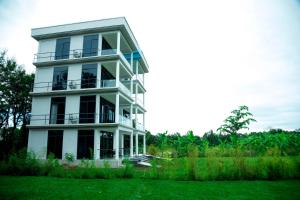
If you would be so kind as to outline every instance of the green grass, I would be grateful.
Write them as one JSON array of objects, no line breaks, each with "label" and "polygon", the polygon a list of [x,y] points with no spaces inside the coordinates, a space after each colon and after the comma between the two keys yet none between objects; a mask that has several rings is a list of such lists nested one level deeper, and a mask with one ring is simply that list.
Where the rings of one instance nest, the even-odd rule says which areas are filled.
[{"label": "green grass", "polygon": [[148,199],[170,199],[174,200],[179,199],[207,199],[211,200],[218,199],[282,199],[300,199],[300,181],[226,181],[204,182],[161,180],[129,179],[110,179],[106,180],[100,179],[95,180],[71,179],[47,177],[28,177],[0,176],[0,199],[89,199]]}]

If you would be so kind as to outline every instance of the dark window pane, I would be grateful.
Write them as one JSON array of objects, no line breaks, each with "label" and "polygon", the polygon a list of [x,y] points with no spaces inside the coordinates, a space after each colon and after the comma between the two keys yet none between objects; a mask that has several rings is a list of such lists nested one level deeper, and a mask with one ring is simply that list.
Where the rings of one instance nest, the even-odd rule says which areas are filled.
[{"label": "dark window pane", "polygon": [[66,90],[67,88],[68,71],[68,67],[55,67],[54,70],[53,75],[53,79],[52,90]]},{"label": "dark window pane", "polygon": [[49,123],[52,124],[64,124],[65,110],[65,97],[52,97],[51,102],[50,115],[50,119]]},{"label": "dark window pane", "polygon": [[84,36],[83,49],[83,57],[94,56],[96,56],[98,52],[98,35],[87,35],[89,36]]},{"label": "dark window pane", "polygon": [[94,88],[96,87],[97,79],[97,64],[84,64],[86,65],[82,65],[81,83],[81,88]]},{"label": "dark window pane", "polygon": [[115,152],[114,153],[113,146],[113,133],[109,132],[101,132],[100,145],[100,158],[102,159],[107,158],[111,158],[113,157]]},{"label": "dark window pane", "polygon": [[115,121],[115,105],[112,103],[101,97],[100,100],[100,123],[114,123]]},{"label": "dark window pane", "polygon": [[69,58],[70,46],[70,38],[60,38],[62,39],[58,39],[57,38],[56,43],[55,60],[63,59],[67,59]]},{"label": "dark window pane", "polygon": [[47,158],[51,153],[54,154],[55,158],[60,159],[62,159],[62,153],[63,135],[63,130],[49,130],[48,132],[48,136],[47,153]]},{"label": "dark window pane", "polygon": [[82,123],[94,123],[95,121],[95,112],[96,100],[96,96],[81,96],[80,99],[80,118],[79,122]]},{"label": "dark window pane", "polygon": [[102,43],[102,50],[105,50],[112,49],[111,45],[107,42],[107,41],[103,36]]},{"label": "dark window pane", "polygon": [[124,146],[123,153],[124,151],[124,156],[129,156],[130,154],[130,135],[124,135]]},{"label": "dark window pane", "polygon": [[93,159],[94,145],[94,130],[79,130],[78,133],[78,137],[77,154],[77,159]]}]

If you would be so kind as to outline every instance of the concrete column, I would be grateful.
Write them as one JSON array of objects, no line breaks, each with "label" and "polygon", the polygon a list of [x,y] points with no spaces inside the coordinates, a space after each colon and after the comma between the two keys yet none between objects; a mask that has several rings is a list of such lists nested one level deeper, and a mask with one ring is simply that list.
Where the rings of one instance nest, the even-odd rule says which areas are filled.
[{"label": "concrete column", "polygon": [[136,133],[136,155],[138,155],[138,133]]},{"label": "concrete column", "polygon": [[94,132],[94,159],[96,160],[100,159],[100,133],[98,129],[95,129]]},{"label": "concrete column", "polygon": [[132,117],[133,113],[132,115],[133,111],[133,106],[131,102],[130,107],[130,116],[131,126],[132,128]]},{"label": "concrete column", "polygon": [[145,132],[145,111],[143,114],[143,129]]},{"label": "concrete column", "polygon": [[144,134],[143,137],[143,153],[145,156],[146,152],[146,134]]},{"label": "concrete column", "polygon": [[133,131],[131,131],[130,138],[130,157],[133,157]]},{"label": "concrete column", "polygon": [[121,145],[122,159],[124,156],[124,134],[121,134]]},{"label": "concrete column", "polygon": [[100,95],[98,94],[96,95],[96,99],[95,114],[95,123],[99,123],[100,121],[99,116],[100,118]]},{"label": "concrete column", "polygon": [[117,91],[116,96],[115,112],[115,123],[119,123],[119,94]]},{"label": "concrete column", "polygon": [[121,45],[120,47],[121,43],[121,34],[119,30],[117,33],[117,54],[120,54],[121,50],[120,51]]},{"label": "concrete column", "polygon": [[115,138],[114,136],[115,144],[115,159],[119,159],[119,131],[118,127],[115,131]]},{"label": "concrete column", "polygon": [[103,34],[99,33],[98,40],[98,55],[101,55],[102,51],[101,52],[102,48],[102,35]]},{"label": "concrete column", "polygon": [[97,82],[96,87],[99,88],[101,87],[101,66],[102,68],[101,63],[98,63],[97,67],[98,65],[97,70]]},{"label": "concrete column", "polygon": [[120,62],[119,60],[116,64],[116,87],[119,87],[120,75]]}]

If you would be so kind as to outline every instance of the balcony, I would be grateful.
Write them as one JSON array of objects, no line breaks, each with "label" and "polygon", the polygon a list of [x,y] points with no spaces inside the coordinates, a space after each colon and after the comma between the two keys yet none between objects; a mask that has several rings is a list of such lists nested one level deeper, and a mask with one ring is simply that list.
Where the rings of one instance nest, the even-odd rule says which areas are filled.
[{"label": "balcony", "polygon": [[46,65],[50,64],[49,62],[61,63],[65,63],[68,62],[73,63],[82,60],[86,61],[87,60],[103,59],[104,60],[112,56],[119,56],[132,72],[131,56],[133,55],[129,54],[124,54],[116,49],[91,49],[87,51],[86,49],[74,49],[67,52],[63,52],[59,53],[55,52],[45,52],[34,54],[33,64],[37,65],[41,65],[46,63]]},{"label": "balcony", "polygon": [[131,127],[132,127],[132,121],[128,118],[122,115],[119,115],[119,120],[120,124],[125,125]]},{"label": "balcony", "polygon": [[[114,79],[106,80],[102,80],[91,78],[89,79],[81,79],[71,80],[56,82],[40,82],[34,83],[32,88],[32,92],[38,93],[43,92],[59,91],[63,91],[78,90],[84,89],[111,88],[116,88],[116,80]],[[119,82],[119,86],[120,90],[130,97],[131,96],[131,92],[120,80]]]},{"label": "balcony", "polygon": [[133,119],[133,128],[138,129],[136,130],[144,131],[144,125],[143,124],[138,122],[137,120]]},{"label": "balcony", "polygon": [[[49,114],[33,115],[30,116],[30,125],[35,125],[39,126],[48,125],[54,125],[59,124],[63,125],[74,124],[95,124],[112,123],[116,123],[114,113],[104,113],[100,114],[94,113],[69,113],[67,114],[57,114],[53,115]],[[124,116],[120,115],[119,116],[119,123],[127,126],[132,127],[132,121],[128,118]]]}]

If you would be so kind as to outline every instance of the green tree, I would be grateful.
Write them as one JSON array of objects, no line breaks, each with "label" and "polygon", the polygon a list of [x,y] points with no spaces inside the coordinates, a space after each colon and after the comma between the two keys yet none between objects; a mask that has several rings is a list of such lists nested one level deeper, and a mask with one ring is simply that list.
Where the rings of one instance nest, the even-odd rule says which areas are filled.
[{"label": "green tree", "polygon": [[[31,110],[31,98],[29,94],[34,78],[34,74],[27,74],[22,66],[18,65],[14,58],[7,58],[6,51],[2,51],[0,54],[0,118],[1,136],[3,140],[1,141],[2,145],[2,152],[8,151],[15,148],[19,139],[24,138],[24,134],[26,134],[26,125],[28,122],[28,115]],[[23,143],[27,143],[23,141]]]},{"label": "green tree", "polygon": [[236,110],[231,111],[231,115],[224,120],[224,124],[220,126],[217,130],[217,131],[221,131],[219,132],[232,135],[236,135],[240,134],[238,132],[243,129],[249,129],[249,127],[248,127],[251,122],[256,122],[256,121],[253,117],[252,119],[253,114],[249,112],[249,108],[247,106],[243,105],[244,106],[240,106],[239,109],[234,109]]}]

